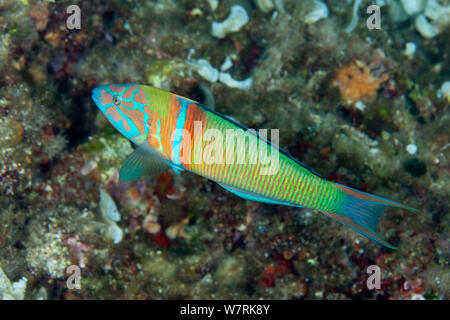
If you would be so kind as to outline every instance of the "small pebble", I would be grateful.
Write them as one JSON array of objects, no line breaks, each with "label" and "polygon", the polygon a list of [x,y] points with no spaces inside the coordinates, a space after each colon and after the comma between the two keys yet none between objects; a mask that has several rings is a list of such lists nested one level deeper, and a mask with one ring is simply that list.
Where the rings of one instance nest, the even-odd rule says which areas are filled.
[{"label": "small pebble", "polygon": [[147,215],[143,222],[143,226],[144,230],[151,234],[155,234],[159,232],[161,230],[161,226],[157,220],[158,220],[157,216],[151,215]]},{"label": "small pebble", "polygon": [[412,155],[416,154],[418,150],[418,149],[417,145],[413,144],[408,144],[406,147],[407,152]]},{"label": "small pebble", "polygon": [[81,175],[85,176],[89,174],[94,170],[97,168],[97,162],[95,160],[91,160],[85,164],[81,169],[80,171]]},{"label": "small pebble", "polygon": [[191,11],[191,15],[194,16],[201,16],[203,15],[203,11],[199,8],[195,8]]},{"label": "small pebble", "polygon": [[450,102],[450,81],[447,81],[443,83],[440,90],[441,90],[442,96],[444,98],[449,102]]},{"label": "small pebble", "polygon": [[366,108],[365,104],[361,101],[357,101],[354,106],[356,106],[354,107],[362,112],[364,112],[365,108]]},{"label": "small pebble", "polygon": [[417,46],[416,45],[414,42],[407,42],[405,46],[404,54],[409,57],[413,57],[416,51]]}]

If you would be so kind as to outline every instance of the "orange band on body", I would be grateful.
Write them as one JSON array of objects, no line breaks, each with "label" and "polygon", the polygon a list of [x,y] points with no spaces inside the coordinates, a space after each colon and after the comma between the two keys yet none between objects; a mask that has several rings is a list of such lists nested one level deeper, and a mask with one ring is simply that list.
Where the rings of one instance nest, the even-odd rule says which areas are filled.
[{"label": "orange band on body", "polygon": [[117,109],[113,107],[108,107],[105,113],[105,115],[111,115],[111,116],[115,122],[122,121],[124,129],[128,132],[132,129],[131,128],[128,123],[127,119],[124,119],[117,110]]}]

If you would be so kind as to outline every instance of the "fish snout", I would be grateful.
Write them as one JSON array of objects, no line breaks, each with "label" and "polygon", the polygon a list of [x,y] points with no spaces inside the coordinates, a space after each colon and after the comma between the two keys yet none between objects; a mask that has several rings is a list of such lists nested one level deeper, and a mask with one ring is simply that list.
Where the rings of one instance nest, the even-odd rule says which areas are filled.
[{"label": "fish snout", "polygon": [[94,88],[92,91],[92,96],[91,96],[94,101],[97,105],[99,104],[100,92],[99,88]]},{"label": "fish snout", "polygon": [[112,102],[111,95],[104,87],[97,87],[92,90],[92,96],[91,96],[98,108],[103,112],[104,112],[111,103]]}]

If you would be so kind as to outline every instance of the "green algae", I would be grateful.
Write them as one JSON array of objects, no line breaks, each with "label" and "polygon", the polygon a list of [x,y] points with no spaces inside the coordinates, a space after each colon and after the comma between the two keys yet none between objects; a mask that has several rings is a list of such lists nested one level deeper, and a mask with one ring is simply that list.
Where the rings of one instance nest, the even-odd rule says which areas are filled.
[{"label": "green algae", "polygon": [[147,82],[151,85],[159,88],[167,86],[166,82],[178,76],[177,72],[179,72],[185,68],[182,63],[171,60],[158,60],[151,62],[146,71],[146,76]]}]

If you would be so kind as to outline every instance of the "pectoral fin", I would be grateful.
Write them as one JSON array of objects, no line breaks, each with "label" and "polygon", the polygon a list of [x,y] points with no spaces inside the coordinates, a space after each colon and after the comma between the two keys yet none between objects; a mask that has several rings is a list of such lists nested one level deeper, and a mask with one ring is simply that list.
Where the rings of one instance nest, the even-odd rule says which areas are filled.
[{"label": "pectoral fin", "polygon": [[156,152],[149,150],[144,150],[141,148],[137,148],[127,157],[122,166],[119,173],[119,180],[121,181],[128,182],[137,180],[143,176],[146,175],[154,176],[166,170],[167,169],[167,165],[164,159]]}]

